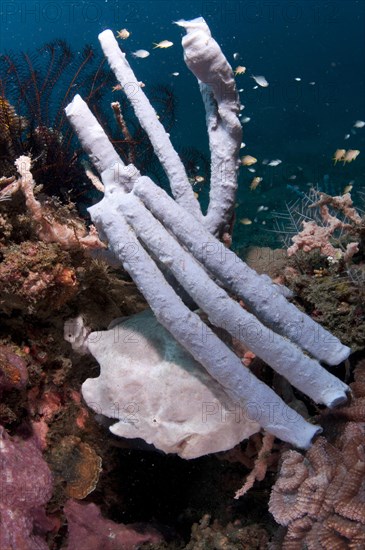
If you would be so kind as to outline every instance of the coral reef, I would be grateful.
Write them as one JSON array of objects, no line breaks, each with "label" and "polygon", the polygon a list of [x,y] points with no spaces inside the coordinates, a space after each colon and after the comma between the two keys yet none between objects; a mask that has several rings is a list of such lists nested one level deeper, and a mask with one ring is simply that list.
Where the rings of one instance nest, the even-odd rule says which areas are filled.
[{"label": "coral reef", "polygon": [[[288,207],[287,222],[279,228],[279,232],[285,231],[285,243],[288,247],[289,262],[282,269],[280,281],[293,289],[294,301],[334,334],[342,339],[353,351],[362,350],[365,334],[365,219],[354,206],[349,192],[340,196],[331,196],[313,189],[300,203]],[[289,246],[288,238],[295,244]],[[301,224],[305,229],[300,229]]]},{"label": "coral reef", "polygon": [[41,535],[52,529],[53,525],[51,521],[47,519],[44,508],[52,494],[52,478],[51,473],[36,444],[32,439],[23,440],[19,437],[15,438],[9,437],[3,427],[0,426],[0,514],[1,518],[0,541],[0,547],[5,550],[47,550],[48,547]]},{"label": "coral reef", "polygon": [[57,445],[53,446],[48,455],[48,460],[55,478],[55,484],[63,482],[64,486],[65,495],[71,498],[81,500],[94,490],[97,484],[102,467],[102,461],[93,448],[78,437],[70,435],[63,437]]},{"label": "coral reef", "polygon": [[[256,376],[265,393],[253,397],[253,385],[247,389],[251,404],[264,399],[271,387],[274,400],[267,421],[278,401],[288,415],[299,411],[298,425],[291,422],[296,442],[306,447],[317,430],[314,419],[325,429],[306,455],[292,450],[283,459],[283,471],[292,459],[305,480],[291,493],[283,481],[284,510],[276,518],[289,526],[281,536],[288,548],[319,541],[333,548],[364,546],[363,494],[364,478],[363,440],[365,377],[359,367],[351,387],[354,397],[348,406],[321,413],[311,398],[327,404],[339,404],[348,386],[330,375],[301,350],[334,364],[349,353],[336,339],[314,348],[291,330],[284,334],[291,315],[324,338],[329,334],[287,302],[288,290],[246,269],[226,246],[211,236],[211,230],[229,245],[234,201],[234,173],[238,128],[227,105],[219,78],[202,86],[213,162],[211,211],[206,222],[190,186],[209,173],[206,159],[198,152],[187,148],[178,165],[162,155],[169,176],[156,164],[159,137],[173,125],[176,101],[168,86],[148,91],[164,127],[152,126],[155,142],[135,120],[126,93],[113,105],[117,128],[107,134],[120,162],[138,162],[132,174],[123,165],[115,180],[101,169],[100,180],[81,159],[63,110],[75,86],[84,93],[98,120],[107,126],[104,92],[114,76],[101,65],[93,66],[94,53],[89,47],[75,60],[64,42],[53,42],[43,49],[43,68],[32,55],[0,56],[0,215],[0,487],[0,547],[9,550],[104,550],[135,549],[147,543],[151,549],[265,549],[276,526],[265,508],[279,455],[286,446],[269,433],[256,434],[226,454],[204,456],[189,461],[159,452],[137,437],[142,434],[128,424],[130,439],[114,437],[111,417],[123,422],[124,391],[118,385],[123,365],[116,365],[128,348],[125,341],[114,358],[116,373],[100,391],[106,399],[87,406],[80,391],[102,379],[109,360],[102,346],[103,334],[126,338],[134,354],[129,327],[147,304],[126,271],[112,267],[118,263],[92,226],[88,226],[67,199],[85,193],[85,172],[111,199],[111,211],[132,225],[151,213],[154,228],[160,217],[166,233],[175,234],[183,249],[191,249],[188,259],[167,248],[161,258],[164,285],[166,272],[178,257],[183,271],[198,263],[212,275],[196,286],[201,272],[192,270],[187,285],[196,303],[185,297],[190,321],[201,294],[211,309],[196,316],[201,322],[189,336],[203,335],[202,348],[211,348],[212,357],[224,373],[224,352],[219,362],[214,344],[218,339],[235,358],[238,371]],[[215,327],[223,317],[213,316],[227,305],[227,319],[233,310],[240,322],[262,318],[278,338],[289,339],[300,354],[304,370],[293,375],[300,391],[312,386],[305,397],[276,374],[239,338]],[[152,405],[147,414],[150,431],[163,429],[152,412],[177,412],[177,426],[184,431],[179,412],[193,413],[191,392],[181,393],[187,371],[180,372],[183,380],[162,373],[159,331],[152,333],[152,351],[141,346],[147,375],[136,373],[136,384],[148,391]],[[297,275],[292,287],[306,277],[320,286],[319,296],[303,290],[297,304],[332,329],[330,312],[320,316],[326,300],[331,303],[331,287],[324,282],[342,269],[349,280],[338,278],[338,284],[353,284],[362,269],[363,229],[355,216],[338,227],[345,233],[352,226],[351,238],[360,251],[330,265],[326,259]],[[228,435],[223,421],[218,435],[204,431],[198,455],[229,447],[260,428],[260,423],[251,418],[236,427],[238,435],[222,446]],[[337,336],[360,349],[362,338],[359,305],[353,302],[351,338],[343,312],[351,303],[345,287],[340,314],[344,318]],[[78,344],[94,351],[94,356],[77,354],[63,338],[63,326],[75,318],[81,331]],[[182,208],[139,175],[138,168],[162,184],[180,179],[173,191]],[[188,65],[196,62],[189,45],[196,30],[207,32],[201,21],[190,26],[184,47]],[[350,219],[351,204],[324,197],[320,208],[336,208]],[[134,199],[117,202],[114,185],[134,185]],[[229,300],[214,287],[212,304],[208,301],[212,279],[229,281]],[[223,398],[219,413],[228,414],[232,425],[238,409]],[[179,362],[185,353],[167,336],[164,351],[167,356],[177,350]],[[289,274],[285,253],[269,275]],[[186,453],[193,444],[190,431],[179,438]],[[145,237],[152,251],[157,244],[140,224],[138,236]],[[263,357],[273,364],[281,364],[282,355],[274,359],[270,345]],[[215,381],[209,401],[225,394]],[[92,158],[98,168],[105,168],[111,157]],[[226,182],[220,179],[225,156],[229,156]],[[235,282],[244,277],[250,290],[245,294]],[[222,149],[218,144],[226,135],[225,122],[232,130]],[[203,237],[210,246],[198,257]],[[327,396],[327,381],[338,389]],[[331,245],[345,253],[348,243]],[[288,316],[272,320],[283,307]],[[65,88],[59,86],[63,75],[70,76]],[[233,497],[246,475],[246,482],[234,501]],[[108,347],[111,356],[117,349],[114,341]],[[208,77],[194,67],[201,82]],[[57,84],[59,102],[51,98]],[[199,218],[188,217],[189,206]],[[166,310],[173,309],[173,302],[165,301]],[[151,379],[153,361],[158,375]],[[194,390],[195,401],[204,399]],[[299,515],[287,523],[288,514]],[[146,205],[138,212],[138,200]],[[308,367],[319,369],[306,375]],[[296,263],[300,253],[289,260]]]},{"label": "coral reef", "polygon": [[[83,498],[95,488],[100,471],[101,457],[109,448],[103,439],[100,429],[83,404],[79,389],[90,365],[88,361],[79,365],[75,359],[73,369],[67,344],[63,340],[63,319],[80,307],[92,328],[107,323],[118,315],[138,311],[145,306],[141,296],[127,277],[116,273],[88,254],[80,242],[88,233],[85,223],[77,214],[72,204],[63,205],[57,200],[41,193],[29,170],[29,157],[18,167],[22,174],[18,177],[1,179],[4,200],[0,204],[0,310],[2,314],[0,328],[0,393],[1,453],[0,460],[1,480],[0,484],[2,525],[0,546],[10,550],[55,548],[59,530],[63,526],[62,505],[68,497]],[[44,506],[48,502],[47,509],[52,515],[45,516]]]},{"label": "coral reef", "polygon": [[325,550],[329,548],[362,548],[365,544],[365,446],[364,442],[365,426],[364,404],[365,396],[365,362],[361,361],[355,369],[355,382],[350,385],[353,391],[353,400],[348,406],[340,408],[337,412],[325,412],[322,420],[327,438],[320,436],[305,455],[293,450],[286,451],[282,456],[279,477],[272,489],[269,507],[277,522],[286,527],[286,532],[273,544],[271,548]]},{"label": "coral reef", "polygon": [[[310,205],[311,208],[319,208],[321,222],[320,226],[315,220],[302,222],[303,228],[298,234],[292,237],[293,245],[288,248],[287,253],[290,256],[301,250],[308,252],[317,248],[322,255],[332,259],[333,262],[337,262],[342,259],[344,262],[348,263],[354,255],[359,252],[359,247],[364,248],[365,222],[354,207],[350,193],[347,193],[341,196],[332,197],[323,193],[319,193],[319,200]],[[341,214],[343,219],[330,213],[329,206]],[[337,246],[333,245],[333,240],[337,240]],[[356,235],[361,240],[360,244],[356,239]],[[350,241],[344,246],[343,242]]]},{"label": "coral reef", "polygon": [[192,536],[190,541],[184,550],[204,550],[208,549],[221,550],[263,550],[267,548],[268,540],[268,534],[261,526],[253,524],[251,525],[244,525],[238,520],[223,527],[216,521],[211,523],[209,515],[205,515],[198,524],[194,524],[192,530]]},{"label": "coral reef", "polygon": [[[114,75],[106,68],[104,60],[88,44],[81,52],[74,52],[65,40],[54,40],[31,52],[0,54],[0,173],[4,176],[15,175],[14,162],[16,158],[31,151],[34,159],[34,177],[48,194],[60,198],[63,202],[74,201],[83,213],[86,205],[91,203],[95,194],[85,174],[85,162],[76,145],[72,129],[68,124],[63,110],[76,89],[86,97],[89,105],[98,119],[108,130],[108,135],[123,160],[137,159],[138,166],[154,177],[161,179],[162,171],[158,169],[153,148],[145,131],[135,120],[126,94],[118,89],[118,101],[128,135],[113,120],[110,102],[105,104],[105,96],[114,83]],[[176,121],[176,99],[171,87],[166,85],[150,86],[151,100],[168,132]]]},{"label": "coral reef", "polygon": [[[338,272],[336,266],[328,266],[319,255],[313,252],[304,257],[295,257],[294,261],[284,268],[281,280],[293,290],[296,302],[307,311],[310,315],[338,337],[355,352],[363,349],[365,338],[365,287],[361,280],[356,280],[346,271]],[[365,266],[352,266],[350,271],[358,275],[365,271]]]},{"label": "coral reef", "polygon": [[127,525],[117,524],[110,520],[103,518],[99,509],[94,503],[82,504],[70,499],[65,505],[64,510],[68,524],[68,541],[67,550],[99,550],[102,548],[106,550],[135,550],[140,547],[143,543],[157,543],[163,539],[157,531],[152,528],[141,525]]},{"label": "coral reef", "polygon": [[42,311],[45,315],[60,308],[75,297],[78,291],[78,285],[76,273],[72,265],[72,261],[69,255],[58,246],[37,241],[26,241],[3,250],[3,259],[0,266],[1,297],[2,301],[1,310],[9,314],[16,309],[25,313],[32,313],[36,310],[39,315]]}]

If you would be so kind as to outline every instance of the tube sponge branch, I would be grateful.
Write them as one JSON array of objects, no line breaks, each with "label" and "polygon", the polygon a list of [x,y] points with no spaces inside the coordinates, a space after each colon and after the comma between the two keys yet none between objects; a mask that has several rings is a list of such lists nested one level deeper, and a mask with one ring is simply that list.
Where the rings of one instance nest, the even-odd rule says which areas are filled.
[{"label": "tube sponge branch", "polygon": [[[177,23],[188,31],[183,40],[185,62],[199,80],[205,106],[212,163],[210,200],[207,215],[203,216],[187,182],[183,166],[147,98],[141,90],[133,106],[142,126],[147,132],[170,181],[174,199],[131,165],[125,166],[115,152],[103,131],[83,100],[77,95],[65,111],[101,177],[106,190],[103,199],[89,209],[92,218],[114,259],[127,270],[145,297],[156,318],[185,350],[195,358],[220,385],[232,401],[243,408],[249,402],[255,401],[260,412],[257,422],[270,433],[301,448],[307,448],[320,428],[309,423],[287,406],[270,388],[260,381],[245,367],[232,349],[183,302],[165,275],[170,273],[208,317],[211,324],[224,329],[244,344],[296,387],[316,402],[332,407],[346,402],[348,386],[320,366],[319,359],[334,365],[349,357],[350,349],[286,300],[280,288],[267,277],[258,275],[217,239],[227,231],[233,208],[238,164],[237,159],[241,133],[237,116],[239,105],[231,68],[202,18]],[[122,86],[137,81],[123,53],[119,50],[111,31],[104,31],[99,37],[110,64]],[[245,301],[247,312],[228,294],[232,293]]]},{"label": "tube sponge branch", "polygon": [[178,238],[181,243],[190,251],[223,286],[241,298],[250,309],[263,323],[279,334],[291,340],[319,360],[331,365],[336,365],[345,360],[349,355],[350,351],[348,347],[341,344],[339,340],[311,318],[302,312],[287,300],[267,275],[259,275],[197,222],[189,212],[185,212],[161,189],[157,188],[149,178],[139,178],[134,187],[134,192],[161,223]]},{"label": "tube sponge branch", "polygon": [[212,37],[208,27],[202,17],[189,21],[179,20],[177,24],[186,29],[187,34],[183,38],[184,59],[188,67],[198,80],[206,114],[206,119],[211,155],[211,168],[210,197],[207,214],[204,218],[203,224],[214,235],[220,234],[222,228],[227,230],[233,212],[237,182],[237,175],[239,162],[238,155],[242,139],[242,130],[238,115],[240,108],[240,104],[231,67],[222,53],[218,44]]}]

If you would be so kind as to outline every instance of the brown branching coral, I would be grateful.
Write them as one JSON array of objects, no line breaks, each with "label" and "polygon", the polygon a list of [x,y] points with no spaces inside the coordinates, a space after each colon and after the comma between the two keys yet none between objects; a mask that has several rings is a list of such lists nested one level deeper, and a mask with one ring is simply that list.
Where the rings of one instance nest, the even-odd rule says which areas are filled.
[{"label": "brown branching coral", "polygon": [[[354,399],[348,406],[340,408],[337,412],[331,412],[324,414],[323,425],[329,425],[328,439],[320,436],[305,455],[293,450],[283,453],[279,477],[272,489],[269,509],[278,523],[288,528],[279,548],[287,550],[357,549],[364,548],[365,544],[365,395],[365,362],[361,361],[355,371],[355,381],[352,385]],[[279,547],[274,544],[271,549]]]}]

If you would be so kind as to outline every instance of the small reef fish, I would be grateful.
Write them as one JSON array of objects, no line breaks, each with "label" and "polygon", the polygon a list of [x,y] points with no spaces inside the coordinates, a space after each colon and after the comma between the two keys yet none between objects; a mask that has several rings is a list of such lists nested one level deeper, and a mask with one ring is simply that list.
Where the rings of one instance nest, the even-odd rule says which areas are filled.
[{"label": "small reef fish", "polygon": [[257,161],[258,160],[254,157],[250,155],[246,155],[241,158],[241,164],[244,166],[250,166],[256,163]]},{"label": "small reef fish", "polygon": [[153,43],[155,48],[165,49],[170,47],[173,46],[173,42],[166,40],[164,40],[158,43]]},{"label": "small reef fish", "polygon": [[255,76],[253,75],[251,76],[259,86],[264,87],[268,87],[269,85],[269,83],[268,82],[264,76]]},{"label": "small reef fish", "polygon": [[282,161],[279,159],[275,159],[273,160],[269,162],[268,161],[268,166],[274,167],[280,165]]},{"label": "small reef fish", "polygon": [[237,66],[234,72],[235,76],[243,74],[246,72],[246,67],[242,66],[238,65],[240,66]]},{"label": "small reef fish", "polygon": [[252,220],[248,218],[243,218],[239,220],[239,224],[240,223],[243,225],[250,225],[252,224]]},{"label": "small reef fish", "polygon": [[365,125],[365,121],[359,120],[357,120],[354,124],[353,126],[356,128],[363,128]]},{"label": "small reef fish", "polygon": [[243,141],[242,143],[241,141],[240,148],[242,148],[246,147],[246,145]]},{"label": "small reef fish", "polygon": [[198,183],[203,183],[205,182],[205,178],[204,177],[200,175],[196,175],[188,178],[190,183],[191,183],[192,187],[193,186]]},{"label": "small reef fish", "polygon": [[350,149],[346,151],[347,150],[341,149],[337,149],[334,155],[333,159],[335,164],[339,161],[343,161],[344,164],[351,162],[356,159],[360,152],[359,150],[354,150]]},{"label": "small reef fish", "polygon": [[180,73],[178,72],[174,72],[170,74],[173,76],[179,76]]},{"label": "small reef fish", "polygon": [[346,140],[350,138],[350,134],[346,134],[344,137],[345,141]]},{"label": "small reef fish", "polygon": [[263,178],[258,176],[254,177],[250,185],[250,190],[254,190],[257,189],[257,188],[262,181]]},{"label": "small reef fish", "polygon": [[132,54],[134,57],[144,59],[142,58],[147,58],[150,54],[147,50],[141,49],[138,50],[132,53]]},{"label": "small reef fish", "polygon": [[123,40],[128,39],[131,33],[128,30],[124,28],[119,31],[117,31],[117,38],[119,38]]},{"label": "small reef fish", "polygon": [[348,185],[344,187],[343,192],[343,194],[350,193],[353,188],[353,185],[352,184],[348,184]]},{"label": "small reef fish", "polygon": [[349,149],[351,150],[347,150],[342,160],[343,160],[344,164],[347,162],[351,162],[356,159],[360,152],[359,150],[353,150]]},{"label": "small reef fish", "polygon": [[248,123],[251,119],[252,118],[245,116],[247,117],[242,118],[242,123]]},{"label": "small reef fish", "polygon": [[236,51],[233,55],[234,60],[238,60],[240,58],[240,54],[237,52]]},{"label": "small reef fish", "polygon": [[339,161],[343,160],[344,156],[345,156],[346,150],[344,149],[337,149],[335,152],[333,157],[334,163],[335,164]]},{"label": "small reef fish", "polygon": [[295,81],[301,82],[299,81],[301,81],[301,78],[299,77],[295,77]]}]

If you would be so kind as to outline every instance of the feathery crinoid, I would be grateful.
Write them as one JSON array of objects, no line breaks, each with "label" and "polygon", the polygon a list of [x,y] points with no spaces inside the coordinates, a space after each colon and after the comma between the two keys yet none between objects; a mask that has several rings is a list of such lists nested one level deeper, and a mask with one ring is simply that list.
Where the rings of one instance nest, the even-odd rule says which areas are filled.
[{"label": "feathery crinoid", "polygon": [[97,60],[91,46],[86,46],[82,52],[74,53],[64,40],[55,40],[32,52],[8,53],[0,55],[0,100],[1,150],[0,168],[3,175],[8,176],[15,173],[14,160],[22,154],[31,154],[34,161],[34,176],[48,194],[66,198],[74,198],[84,191],[83,186],[87,183],[82,166],[78,161],[79,152],[75,149],[76,140],[64,114],[64,108],[76,93],[85,94],[91,107],[100,101],[105,87],[111,80],[110,71],[103,69],[104,61]]},{"label": "feathery crinoid", "polygon": [[[134,159],[137,167],[148,175],[160,177],[162,173],[148,137],[134,115],[130,100],[130,91],[126,93],[117,87],[118,94],[112,95],[114,77],[105,64],[105,60],[95,54],[92,46],[85,46],[82,52],[74,53],[65,40],[54,40],[33,52],[9,53],[0,56],[0,175],[9,176],[15,174],[14,161],[21,154],[31,154],[34,162],[33,174],[37,182],[42,185],[47,194],[79,201],[91,186],[79,157],[81,153],[77,140],[65,116],[64,109],[76,93],[82,95],[98,120],[106,129],[109,138],[123,161],[127,163]],[[168,132],[176,121],[176,98],[172,88],[167,85],[150,86],[149,95],[161,122]],[[110,104],[113,99],[118,99],[120,110],[128,131],[128,136],[122,134],[120,125],[116,124]]]}]

